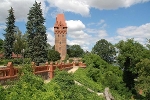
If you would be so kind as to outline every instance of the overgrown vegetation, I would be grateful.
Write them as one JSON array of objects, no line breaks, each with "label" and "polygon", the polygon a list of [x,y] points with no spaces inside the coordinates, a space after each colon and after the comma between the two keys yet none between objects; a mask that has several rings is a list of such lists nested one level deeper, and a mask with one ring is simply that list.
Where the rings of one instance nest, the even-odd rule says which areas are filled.
[{"label": "overgrown vegetation", "polygon": [[[14,11],[12,7],[8,12],[9,14],[6,20],[6,27],[4,35],[4,40],[0,39],[0,54],[4,54],[5,59],[0,59],[0,65],[7,65],[8,62],[12,62],[16,66],[20,65],[25,64],[25,65],[20,73],[19,80],[12,84],[11,84],[5,89],[0,85],[0,99],[5,100],[50,100],[48,99],[57,100],[64,100],[68,99],[75,100],[102,100],[104,99],[94,93],[89,92],[87,89],[88,87],[96,92],[104,92],[105,87],[109,87],[112,94],[116,100],[129,100],[132,98],[142,100],[148,100],[150,97],[150,87],[149,89],[150,81],[149,82],[150,74],[149,72],[150,68],[150,39],[146,39],[149,41],[145,46],[141,44],[133,39],[122,40],[114,45],[104,39],[98,40],[93,47],[92,52],[84,52],[82,48],[78,45],[67,46],[67,54],[65,61],[69,59],[72,63],[72,59],[68,57],[83,57],[82,60],[87,65],[87,69],[80,69],[75,72],[74,75],[68,73],[64,71],[59,71],[55,73],[55,77],[49,84],[44,84],[44,82],[41,78],[36,76],[32,73],[32,69],[29,64],[33,61],[38,65],[47,61],[56,61],[60,59],[60,54],[52,49],[51,45],[47,43],[46,28],[44,25],[45,19],[44,19],[41,7],[41,3],[37,3],[36,1],[30,9],[28,16],[28,20],[26,26],[27,30],[24,36],[21,31],[15,26],[15,20]],[[12,52],[18,54],[22,54],[23,58],[12,59]],[[79,82],[85,86],[79,86],[75,84],[74,80]]]},{"label": "overgrown vegetation", "polygon": [[128,90],[128,87],[127,89],[124,82],[123,81],[123,77],[122,79],[123,73],[123,72],[118,66],[114,66],[109,64],[100,58],[98,55],[94,54],[87,54],[83,57],[83,61],[87,64],[87,73],[84,73],[87,77],[92,79],[95,83],[101,85],[103,91],[105,87],[109,87],[115,94],[115,99],[119,98],[123,98],[120,100],[128,100],[130,99],[132,94],[131,95],[131,91]]},{"label": "overgrown vegetation", "polygon": [[11,84],[6,88],[4,90],[4,88],[0,86],[1,98],[3,100],[92,100],[90,99],[99,100],[104,100],[104,98],[97,95],[96,93],[92,93],[88,91],[85,87],[79,86],[74,83],[74,79],[73,75],[69,74],[65,71],[57,71],[55,78],[51,80],[52,81],[47,84],[44,84],[44,82],[40,77],[36,76],[32,73],[32,70],[31,65],[27,64],[23,67],[23,68],[20,73],[19,80],[18,80],[11,85]]}]

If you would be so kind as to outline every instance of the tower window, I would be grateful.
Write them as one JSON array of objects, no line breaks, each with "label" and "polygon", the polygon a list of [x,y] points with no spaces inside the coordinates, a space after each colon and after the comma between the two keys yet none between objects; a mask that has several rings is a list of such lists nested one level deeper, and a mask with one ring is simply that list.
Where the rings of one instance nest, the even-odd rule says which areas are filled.
[{"label": "tower window", "polygon": [[61,45],[61,40],[60,43]]},{"label": "tower window", "polygon": [[58,36],[59,38],[59,35]]},{"label": "tower window", "polygon": [[64,37],[64,35],[61,36]]}]

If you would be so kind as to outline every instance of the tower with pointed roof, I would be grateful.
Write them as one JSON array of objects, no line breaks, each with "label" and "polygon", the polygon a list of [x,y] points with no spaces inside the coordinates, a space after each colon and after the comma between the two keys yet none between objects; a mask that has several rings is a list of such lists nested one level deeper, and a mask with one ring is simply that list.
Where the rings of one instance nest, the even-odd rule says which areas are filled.
[{"label": "tower with pointed roof", "polygon": [[58,14],[56,17],[56,22],[54,26],[55,41],[55,51],[58,51],[60,53],[61,59],[62,60],[64,60],[66,56],[67,50],[66,45],[66,41],[67,27],[65,20],[64,14]]}]

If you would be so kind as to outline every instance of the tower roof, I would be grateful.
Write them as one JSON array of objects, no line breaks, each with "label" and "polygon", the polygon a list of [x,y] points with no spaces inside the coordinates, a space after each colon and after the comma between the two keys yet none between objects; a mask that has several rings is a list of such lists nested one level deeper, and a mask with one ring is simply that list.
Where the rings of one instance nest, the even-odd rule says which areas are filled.
[{"label": "tower roof", "polygon": [[57,14],[56,18],[56,22],[54,27],[57,27],[61,24],[63,27],[67,27],[65,20],[64,14]]}]

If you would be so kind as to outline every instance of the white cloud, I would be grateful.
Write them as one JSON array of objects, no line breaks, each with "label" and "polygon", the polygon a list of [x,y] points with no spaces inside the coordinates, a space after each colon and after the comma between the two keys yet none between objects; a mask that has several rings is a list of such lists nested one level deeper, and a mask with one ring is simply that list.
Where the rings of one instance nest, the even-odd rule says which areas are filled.
[{"label": "white cloud", "polygon": [[90,10],[89,11],[89,6],[83,1],[85,0],[69,0],[65,1],[63,0],[47,0],[50,4],[51,7],[57,7],[59,9],[64,10],[62,11],[72,12],[80,14],[84,16],[87,16],[88,15]]},{"label": "white cloud", "polygon": [[[27,16],[27,15],[29,12],[30,7],[32,7],[35,1],[33,0],[1,0],[0,7],[1,11],[0,9],[0,23],[4,23],[5,22],[8,15],[8,11],[12,6],[14,10],[14,14],[17,21],[20,20],[18,21],[22,20],[26,20]],[[44,1],[46,0],[36,0],[37,2],[41,2],[41,7],[43,11],[43,14],[47,14],[45,13],[47,12],[49,7],[47,7]]]},{"label": "white cloud", "polygon": [[47,41],[52,47],[54,44],[54,40],[55,42],[54,35],[53,37],[52,33],[48,32],[46,33],[47,35]]},{"label": "white cloud", "polygon": [[85,25],[79,20],[69,20],[67,21],[66,21],[68,29],[68,32],[76,31],[80,31],[85,28]]},{"label": "white cloud", "polygon": [[149,38],[150,36],[150,23],[145,23],[147,24],[144,24],[140,26],[130,26],[123,28],[119,28],[117,31],[118,35],[123,38],[124,37],[129,38],[133,38],[137,41],[143,44],[145,42],[146,38]]},{"label": "white cloud", "polygon": [[60,9],[67,12],[73,12],[79,14],[81,14],[83,16],[89,16],[90,14],[90,8],[96,8],[102,10],[108,10],[117,9],[123,7],[129,7],[136,4],[141,3],[147,2],[150,1],[150,0],[69,0],[66,2],[63,1],[65,0],[46,0],[50,3],[51,7],[57,7],[55,8]]},{"label": "white cloud", "polygon": [[89,7],[92,7],[97,8],[102,10],[105,9],[109,10],[112,9],[116,9],[122,7],[129,7],[135,4],[142,3],[149,1],[150,1],[150,0],[86,0],[87,4],[91,6]]},{"label": "white cloud", "polygon": [[[95,22],[89,23],[86,25],[89,27],[94,26],[100,28],[98,29],[103,29],[107,27],[107,25],[105,21],[106,20],[101,19],[99,22],[93,23]],[[90,31],[90,29],[85,29],[88,31]],[[91,31],[92,31],[92,30],[91,29]],[[94,31],[94,30],[93,29],[93,31]]]},{"label": "white cloud", "polygon": [[98,35],[98,37],[103,38],[107,37],[108,35],[106,31],[107,30],[99,30]]},{"label": "white cloud", "polygon": [[72,45],[77,44],[81,46],[81,47],[85,47],[82,49],[87,49],[90,42],[90,39],[92,36],[88,34],[84,31],[85,27],[85,25],[81,22],[83,21],[77,20],[69,20],[67,21],[66,21],[68,29],[67,35],[68,37],[67,44]]},{"label": "white cloud", "polygon": [[[109,10],[116,9],[122,7],[129,7],[136,4],[141,3],[147,2],[150,1],[150,0],[68,0],[67,2],[63,0],[36,0],[37,2],[41,2],[41,6],[43,11],[43,14],[46,16],[47,13],[50,8],[51,7],[56,8],[51,14],[51,16],[55,17],[57,13],[70,12],[71,12],[82,15],[83,16],[89,16],[90,14],[90,9],[92,8],[96,8],[101,10],[105,9]],[[14,8],[15,14],[16,19],[20,21],[21,20],[26,20],[27,16],[27,15],[29,12],[30,7],[32,7],[35,1],[33,0],[1,0],[0,3],[0,23],[5,22],[6,18],[8,15],[8,10],[12,7]],[[104,21],[102,19],[100,23]]]},{"label": "white cloud", "polygon": [[150,23],[148,23],[143,25],[142,25],[138,27],[139,26],[130,26],[123,28],[119,28],[117,31],[118,34],[122,36],[131,37],[138,37],[145,38],[150,37]]}]

